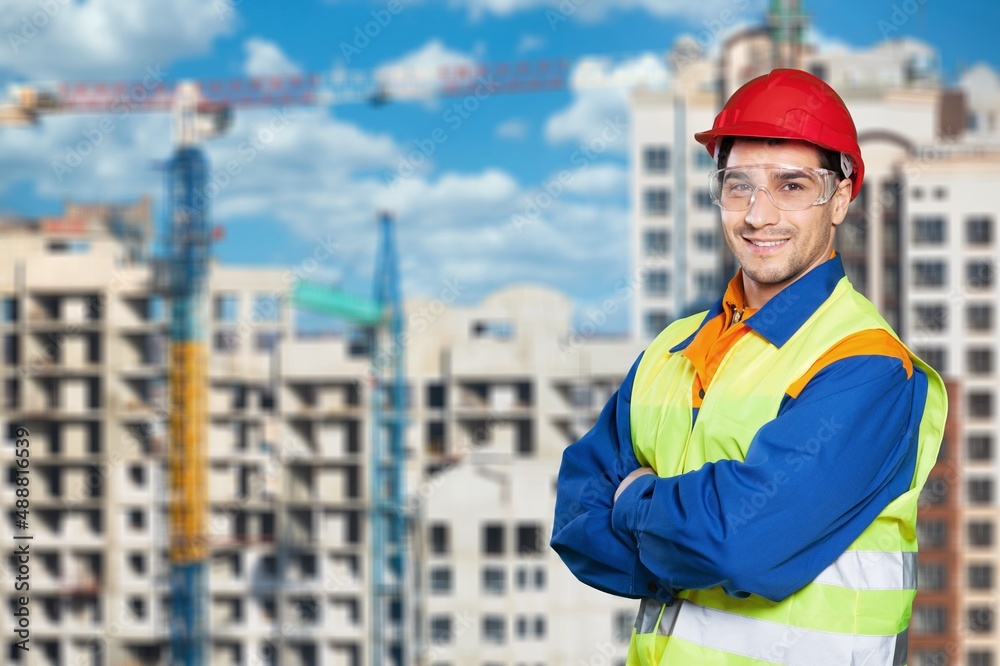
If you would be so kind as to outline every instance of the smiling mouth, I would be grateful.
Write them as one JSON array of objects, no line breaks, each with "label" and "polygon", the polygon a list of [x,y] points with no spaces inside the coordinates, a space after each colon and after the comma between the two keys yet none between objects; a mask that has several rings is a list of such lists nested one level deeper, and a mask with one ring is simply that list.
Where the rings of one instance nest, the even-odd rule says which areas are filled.
[{"label": "smiling mouth", "polygon": [[753,245],[759,247],[772,247],[780,245],[785,243],[788,239],[775,240],[771,240],[767,241],[761,240],[747,239],[745,238],[744,240]]}]

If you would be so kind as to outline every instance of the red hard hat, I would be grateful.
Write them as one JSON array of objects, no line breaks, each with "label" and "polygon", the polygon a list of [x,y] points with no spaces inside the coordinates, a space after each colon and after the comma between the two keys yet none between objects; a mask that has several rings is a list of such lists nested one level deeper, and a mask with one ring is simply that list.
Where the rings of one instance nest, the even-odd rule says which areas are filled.
[{"label": "red hard hat", "polygon": [[715,159],[717,138],[728,136],[792,139],[802,140],[850,156],[852,163],[852,200],[858,195],[863,181],[864,169],[855,125],[847,108],[840,96],[824,81],[807,72],[794,69],[776,69],[746,83],[733,94],[717,117],[711,130],[694,134],[694,139],[705,146]]}]

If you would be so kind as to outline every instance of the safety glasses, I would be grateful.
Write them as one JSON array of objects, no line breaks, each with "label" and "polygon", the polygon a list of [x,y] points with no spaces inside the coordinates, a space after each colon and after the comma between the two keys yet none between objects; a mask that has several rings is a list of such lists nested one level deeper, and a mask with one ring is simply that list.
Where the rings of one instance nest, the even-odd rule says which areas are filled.
[{"label": "safety glasses", "polygon": [[800,211],[815,205],[825,204],[833,196],[839,182],[836,172],[827,169],[784,165],[766,164],[749,166],[734,166],[712,171],[709,175],[710,194],[714,203],[726,211],[744,211],[750,208],[759,190],[763,189],[774,206],[784,211]]}]

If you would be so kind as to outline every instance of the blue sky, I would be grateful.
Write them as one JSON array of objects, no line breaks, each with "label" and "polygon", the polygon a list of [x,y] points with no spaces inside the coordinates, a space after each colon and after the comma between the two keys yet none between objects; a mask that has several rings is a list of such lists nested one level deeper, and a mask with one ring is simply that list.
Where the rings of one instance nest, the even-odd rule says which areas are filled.
[{"label": "blue sky", "polygon": [[[335,254],[311,276],[362,291],[370,290],[376,210],[389,207],[397,211],[405,293],[433,297],[450,285],[460,284],[459,301],[474,302],[497,288],[517,282],[541,283],[566,292],[582,309],[613,294],[615,284],[628,275],[627,131],[590,159],[529,228],[515,229],[511,218],[540,196],[544,189],[608,123],[627,122],[625,89],[586,90],[572,86],[564,92],[490,96],[456,126],[452,99],[420,99],[381,106],[349,105],[288,109],[283,122],[269,110],[239,110],[229,135],[204,145],[214,168],[239,158],[243,168],[213,199],[213,221],[227,230],[215,253],[223,262],[298,267],[319,246],[336,242]],[[595,63],[605,72],[629,67],[643,57],[658,63],[679,34],[693,34],[712,47],[727,30],[761,21],[766,3],[761,0],[706,0],[696,3],[668,0],[452,0],[448,2],[307,0],[284,3],[243,0],[6,0],[0,23],[0,82],[109,79],[139,80],[152,68],[170,80],[355,69],[371,72],[394,66],[436,67],[439,63],[566,58],[573,68]],[[165,114],[132,114],[119,118],[79,166],[66,173],[54,167],[100,123],[95,116],[50,116],[34,129],[0,128],[0,212],[30,215],[58,213],[62,200],[131,200],[148,192],[159,206],[162,182],[153,165],[171,153],[170,121]],[[805,2],[817,42],[867,48],[886,37],[915,37],[939,49],[944,77],[953,81],[963,67],[983,61],[1000,71],[1000,53],[995,34],[1000,12],[995,4],[914,0],[886,3],[845,0],[835,3]],[[249,160],[239,147],[270,124],[281,128]],[[434,147],[410,175],[404,161],[420,145]],[[354,40],[378,16],[384,24],[369,42]],[[608,322],[606,333],[624,328],[624,317]],[[391,186],[386,182],[403,169],[409,174]]]}]

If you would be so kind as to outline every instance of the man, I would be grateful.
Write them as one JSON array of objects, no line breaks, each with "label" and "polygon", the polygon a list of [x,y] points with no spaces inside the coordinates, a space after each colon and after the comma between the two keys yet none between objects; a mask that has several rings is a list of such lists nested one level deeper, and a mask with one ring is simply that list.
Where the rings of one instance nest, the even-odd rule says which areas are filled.
[{"label": "man", "polygon": [[776,70],[746,84],[732,95],[710,130],[694,135],[718,162],[709,182],[713,199],[722,209],[723,234],[741,267],[718,303],[710,311],[673,322],[642,353],[590,432],[564,452],[558,480],[552,546],[581,581],[608,593],[641,599],[627,664],[668,666],[778,664],[802,666],[906,665],[908,622],[916,586],[916,499],[938,454],[946,413],[946,394],[939,376],[905,347],[868,301],[853,289],[834,250],[835,233],[863,182],[864,168],[853,120],[840,97],[825,82],[798,70]]}]

